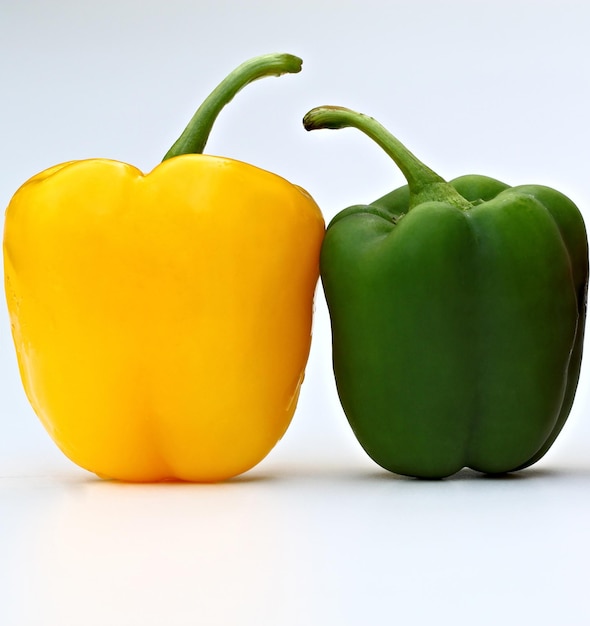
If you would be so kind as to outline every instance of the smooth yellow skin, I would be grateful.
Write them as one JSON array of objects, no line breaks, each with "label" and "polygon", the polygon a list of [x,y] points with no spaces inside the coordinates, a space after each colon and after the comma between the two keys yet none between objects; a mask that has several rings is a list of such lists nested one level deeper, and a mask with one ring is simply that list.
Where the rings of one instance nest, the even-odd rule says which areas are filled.
[{"label": "smooth yellow skin", "polygon": [[101,476],[131,481],[181,480],[211,482],[226,479],[246,471],[263,459],[284,433],[294,413],[310,347],[313,298],[319,272],[319,254],[325,225],[318,206],[305,191],[270,173],[238,161],[203,155],[183,155],[164,162],[147,175],[127,164],[101,159],[65,163],[38,174],[19,189],[7,208],[4,238],[5,285],[14,341],[24,387],[35,412],[62,451],[77,464]]}]

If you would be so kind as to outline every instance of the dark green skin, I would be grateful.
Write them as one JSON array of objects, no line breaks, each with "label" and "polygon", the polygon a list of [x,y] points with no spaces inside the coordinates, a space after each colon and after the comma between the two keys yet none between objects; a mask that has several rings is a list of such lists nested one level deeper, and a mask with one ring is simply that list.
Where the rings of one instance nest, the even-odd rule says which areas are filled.
[{"label": "dark green skin", "polygon": [[551,446],[566,421],[573,402],[581,364],[588,276],[588,245],[583,219],[577,207],[563,194],[543,186],[510,187],[491,178],[472,175],[456,179],[450,183],[471,205],[468,209],[445,201],[427,200],[410,206],[410,190],[405,186],[366,206],[351,207],[338,214],[328,226],[321,256],[321,275],[332,324],[334,370],[341,403],[356,437],[374,462],[393,472],[423,478],[443,478],[467,466],[484,473],[497,474],[521,469],[538,461]]},{"label": "dark green skin", "polygon": [[321,274],[332,323],[334,371],[342,406],[361,445],[375,461],[392,472],[426,478],[445,478],[466,466],[492,475],[521,469],[535,463],[546,453],[562,429],[572,406],[581,364],[588,278],[588,245],[584,223],[578,208],[561,193],[543,186],[511,187],[484,176],[464,176],[448,183],[424,164],[374,119],[341,107],[317,107],[304,116],[305,129],[356,127],[378,143],[399,167],[409,183],[369,205],[351,207],[338,214],[328,226],[321,255]]}]

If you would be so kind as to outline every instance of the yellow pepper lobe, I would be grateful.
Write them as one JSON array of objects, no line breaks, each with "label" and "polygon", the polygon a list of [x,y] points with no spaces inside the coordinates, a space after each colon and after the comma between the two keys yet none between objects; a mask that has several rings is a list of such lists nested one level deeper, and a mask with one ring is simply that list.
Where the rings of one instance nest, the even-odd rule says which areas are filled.
[{"label": "yellow pepper lobe", "polygon": [[62,164],[35,176],[17,191],[6,212],[4,243],[6,294],[21,375],[30,403],[57,444],[75,463],[100,475],[130,481],[182,480],[218,482],[248,470],[264,458],[284,433],[293,415],[310,347],[313,297],[319,273],[319,254],[325,226],[319,208],[307,193],[276,175],[228,158],[186,154],[163,162],[146,176],[128,164],[99,159]]}]

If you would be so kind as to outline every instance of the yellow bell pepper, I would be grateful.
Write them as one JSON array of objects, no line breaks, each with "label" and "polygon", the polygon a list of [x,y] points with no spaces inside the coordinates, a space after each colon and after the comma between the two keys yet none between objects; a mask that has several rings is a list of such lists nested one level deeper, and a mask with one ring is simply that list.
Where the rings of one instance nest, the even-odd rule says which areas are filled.
[{"label": "yellow bell pepper", "polygon": [[300,71],[301,61],[289,55],[263,55],[236,68],[205,101],[162,164],[146,175],[128,164],[102,159],[75,161],[55,166],[33,177],[18,190],[7,207],[4,237],[5,287],[15,346],[25,391],[37,415],[58,446],[72,461],[101,476],[131,481],[187,480],[209,482],[227,479],[253,467],[266,456],[286,430],[294,413],[310,347],[313,298],[319,271],[319,254],[325,226],[319,207],[305,191],[278,176],[239,161],[201,154],[216,115],[241,87],[260,76]]}]

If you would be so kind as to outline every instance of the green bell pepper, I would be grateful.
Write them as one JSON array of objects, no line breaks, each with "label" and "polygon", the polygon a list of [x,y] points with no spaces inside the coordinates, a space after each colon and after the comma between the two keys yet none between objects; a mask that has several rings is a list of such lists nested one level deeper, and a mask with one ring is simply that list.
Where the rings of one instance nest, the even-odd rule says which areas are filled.
[{"label": "green bell pepper", "polygon": [[367,206],[353,206],[339,213],[329,224],[321,252],[321,276],[331,319],[334,372],[342,407],[359,442],[374,461],[392,472],[418,477],[442,478],[466,467],[493,475],[529,467],[547,452],[567,420],[574,398],[581,365],[588,277],[588,245],[583,217],[572,201],[552,188],[533,185],[511,187],[494,179],[475,175],[463,176],[448,183],[422,163],[373,119],[340,107],[318,107],[304,117],[305,129],[356,127],[378,143],[399,167],[409,183]]}]

